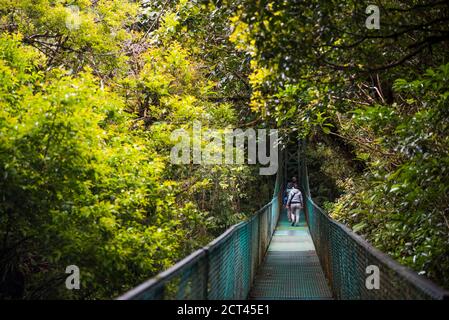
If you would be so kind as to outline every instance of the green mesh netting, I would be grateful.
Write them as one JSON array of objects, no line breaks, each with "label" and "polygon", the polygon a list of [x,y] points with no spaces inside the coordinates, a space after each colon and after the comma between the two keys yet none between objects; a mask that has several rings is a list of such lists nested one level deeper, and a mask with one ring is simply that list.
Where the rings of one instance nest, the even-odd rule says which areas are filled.
[{"label": "green mesh netting", "polygon": [[[346,227],[331,218],[319,207],[313,201],[310,193],[306,162],[306,158],[302,155],[300,163],[300,179],[302,188],[305,194],[306,202],[305,210],[312,238],[322,267],[331,287],[334,297],[338,299],[443,299],[448,297],[448,293],[431,282],[405,267],[400,265],[385,254],[377,250]],[[366,282],[367,278],[371,273],[367,273],[367,266],[375,266],[379,267],[380,284],[379,289],[368,289]]]}]

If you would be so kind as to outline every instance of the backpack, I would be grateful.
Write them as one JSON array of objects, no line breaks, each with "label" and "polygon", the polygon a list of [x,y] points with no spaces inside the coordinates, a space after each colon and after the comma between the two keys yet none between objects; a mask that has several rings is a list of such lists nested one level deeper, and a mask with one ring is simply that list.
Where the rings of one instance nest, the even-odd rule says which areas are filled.
[{"label": "backpack", "polygon": [[[299,202],[302,208],[303,206],[303,198],[302,193],[299,189],[295,189],[298,191],[294,193],[296,194],[294,195],[299,194]],[[292,199],[290,200],[292,200],[294,196],[292,196]]]},{"label": "backpack", "polygon": [[289,195],[291,190],[291,189],[292,188],[288,189],[289,188],[285,189],[284,194],[283,200],[283,204],[286,205],[288,200]]}]

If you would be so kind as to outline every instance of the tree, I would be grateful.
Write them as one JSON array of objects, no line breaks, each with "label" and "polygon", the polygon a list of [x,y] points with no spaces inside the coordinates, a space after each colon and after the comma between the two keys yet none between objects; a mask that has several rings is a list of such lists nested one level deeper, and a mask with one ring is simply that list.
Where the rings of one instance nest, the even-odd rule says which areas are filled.
[{"label": "tree", "polygon": [[[193,120],[202,120],[205,129],[215,127],[225,128],[239,125],[238,114],[252,119],[244,103],[237,104],[235,97],[248,96],[248,87],[244,80],[237,83],[227,76],[237,71],[244,72],[246,64],[238,56],[222,59],[231,43],[218,41],[205,51],[204,45],[223,32],[219,24],[226,25],[225,11],[218,10],[212,5],[198,5],[187,1],[154,3],[156,15],[150,14],[148,2],[140,4],[127,0],[69,2],[80,10],[69,10],[66,2],[43,1],[23,1],[17,4],[1,0],[0,39],[0,151],[0,296],[4,298],[67,298],[71,299],[112,298],[170,266],[197,248],[204,245],[230,225],[245,218],[262,204],[256,200],[241,206],[242,199],[262,190],[248,187],[254,180],[253,169],[246,166],[177,166],[170,163],[170,149],[175,143],[168,138],[175,128],[190,126]],[[66,269],[71,264],[80,268],[80,290],[69,290],[65,287]],[[67,19],[74,11],[80,14],[80,25],[67,24]],[[206,31],[201,28],[216,20],[218,25]],[[154,22],[148,27],[145,23],[147,18]]]},{"label": "tree", "polygon": [[447,188],[443,182],[447,177],[447,136],[447,83],[448,32],[449,8],[446,1],[378,1],[374,2],[380,9],[380,29],[367,29],[365,25],[367,3],[353,1],[249,1],[242,1],[233,19],[234,31],[231,38],[238,47],[252,56],[250,82],[253,88],[251,103],[254,110],[278,126],[298,130],[300,138],[309,139],[309,156],[320,161],[312,163],[311,182],[320,198],[329,197],[326,206],[332,216],[348,224],[382,250],[441,284],[447,286],[449,265],[447,258],[448,236]]}]

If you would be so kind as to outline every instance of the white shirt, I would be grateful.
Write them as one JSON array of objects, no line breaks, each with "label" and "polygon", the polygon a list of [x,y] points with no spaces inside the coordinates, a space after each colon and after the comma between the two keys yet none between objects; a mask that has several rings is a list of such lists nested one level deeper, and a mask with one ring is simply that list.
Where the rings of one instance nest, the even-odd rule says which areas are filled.
[{"label": "white shirt", "polygon": [[302,194],[300,190],[294,187],[293,187],[290,192],[288,197],[287,204],[289,205],[293,203],[298,203],[302,204],[303,203],[303,199]]}]

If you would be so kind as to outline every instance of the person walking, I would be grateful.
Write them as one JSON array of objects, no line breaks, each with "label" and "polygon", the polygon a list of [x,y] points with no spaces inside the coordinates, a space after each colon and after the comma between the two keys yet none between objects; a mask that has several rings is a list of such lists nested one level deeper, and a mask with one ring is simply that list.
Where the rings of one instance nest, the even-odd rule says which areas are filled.
[{"label": "person walking", "polygon": [[291,190],[293,186],[293,182],[288,182],[287,186],[286,187],[283,199],[283,204],[286,209],[288,218],[289,223],[290,222],[292,221],[291,212],[289,207],[287,204],[288,198]]},{"label": "person walking", "polygon": [[300,210],[302,209],[303,205],[303,197],[301,192],[298,188],[298,184],[296,182],[292,184],[294,185],[290,191],[287,202],[287,208],[289,208],[291,217],[292,217],[292,226],[296,226],[299,222],[300,214]]}]

